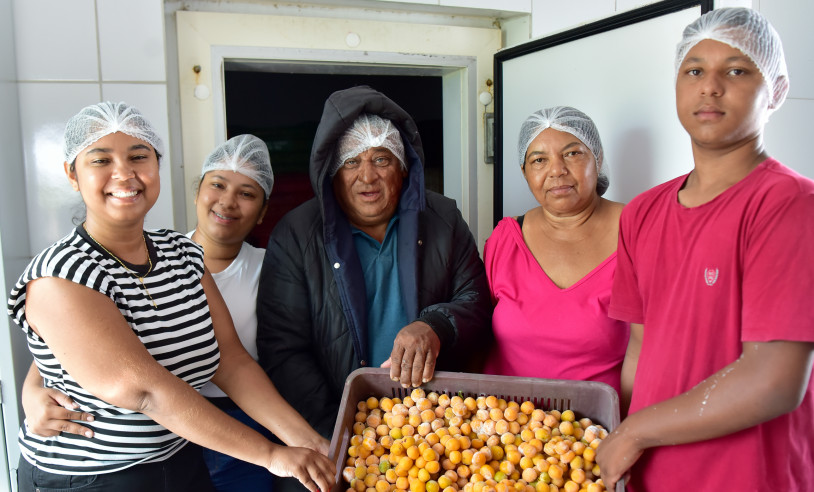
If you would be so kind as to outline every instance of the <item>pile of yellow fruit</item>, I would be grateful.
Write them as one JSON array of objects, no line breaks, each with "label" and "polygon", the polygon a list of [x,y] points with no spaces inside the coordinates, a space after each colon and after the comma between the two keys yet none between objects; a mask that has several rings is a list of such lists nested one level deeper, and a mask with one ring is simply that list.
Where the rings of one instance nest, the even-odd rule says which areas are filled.
[{"label": "pile of yellow fruit", "polygon": [[519,403],[490,396],[474,398],[440,394],[417,388],[404,398],[369,398],[358,403],[343,475],[348,484],[347,492],[397,492],[408,489],[412,492],[595,492],[605,491],[595,459],[597,445],[609,434],[606,429],[587,418],[577,420],[573,411],[541,410],[530,401]]}]

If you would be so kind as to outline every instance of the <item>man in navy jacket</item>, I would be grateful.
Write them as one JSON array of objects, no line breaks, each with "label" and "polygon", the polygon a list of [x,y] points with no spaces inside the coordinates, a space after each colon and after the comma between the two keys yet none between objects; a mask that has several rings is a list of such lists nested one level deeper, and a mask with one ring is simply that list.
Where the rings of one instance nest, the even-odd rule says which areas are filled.
[{"label": "man in navy jacket", "polygon": [[260,279],[257,305],[258,325],[257,343],[260,362],[282,395],[324,436],[331,437],[346,377],[358,367],[391,365],[391,377],[406,387],[427,383],[436,369],[463,371],[477,369],[469,363],[491,340],[491,303],[485,271],[473,237],[454,201],[424,188],[422,143],[413,119],[393,101],[369,87],[357,87],[333,93],[326,102],[310,158],[310,175],[315,197],[287,214],[272,231]]}]

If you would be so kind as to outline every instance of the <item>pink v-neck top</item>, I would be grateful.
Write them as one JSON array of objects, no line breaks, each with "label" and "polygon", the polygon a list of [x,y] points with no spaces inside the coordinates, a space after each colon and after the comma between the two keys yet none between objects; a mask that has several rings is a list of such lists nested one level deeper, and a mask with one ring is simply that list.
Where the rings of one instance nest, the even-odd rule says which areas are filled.
[{"label": "pink v-neck top", "polygon": [[518,220],[508,217],[501,220],[486,243],[484,253],[486,270],[494,306],[493,323],[495,342],[485,366],[484,373],[557,379],[600,381],[609,384],[619,392],[621,368],[629,336],[629,324],[607,317],[616,259],[615,252],[579,281],[564,289],[557,286],[545,273],[525,243]]}]

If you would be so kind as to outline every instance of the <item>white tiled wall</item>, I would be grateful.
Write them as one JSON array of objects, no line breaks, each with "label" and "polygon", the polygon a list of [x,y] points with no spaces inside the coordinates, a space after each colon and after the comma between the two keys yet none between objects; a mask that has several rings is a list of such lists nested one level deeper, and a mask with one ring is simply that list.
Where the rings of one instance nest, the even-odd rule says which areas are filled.
[{"label": "white tiled wall", "polygon": [[[18,108],[11,0],[0,0],[0,152],[2,156],[3,188],[0,194],[0,292],[7,293],[28,261],[29,244],[26,232],[28,225],[25,202],[24,171]],[[31,362],[26,348],[24,336],[7,315],[0,317],[0,398],[2,402],[0,420],[0,492],[8,492],[14,479],[13,467],[9,464],[15,461],[19,453],[15,437],[19,424],[19,416],[22,412],[17,395],[25,370]]]},{"label": "white tiled wall", "polygon": [[166,81],[166,69],[164,61],[165,44],[164,37],[163,4],[162,0],[140,0],[136,2],[129,0],[96,0],[99,20],[98,25],[100,53],[103,81]]},{"label": "white tiled wall", "polygon": [[64,174],[62,144],[65,122],[82,107],[99,101],[99,86],[94,84],[75,84],[64,82],[22,82],[18,89],[19,102],[21,111],[20,124],[22,135],[26,176],[26,190],[29,221],[29,235],[32,256],[56,240],[68,233],[73,226],[72,221],[73,214],[81,211],[79,196],[70,186]]},{"label": "white tiled wall", "polygon": [[94,0],[72,0],[68,2],[61,0],[13,0],[15,45],[17,53],[17,75],[20,80],[61,80],[94,81],[98,79],[99,70],[94,5]]},{"label": "white tiled wall", "polygon": [[[62,134],[66,120],[84,106],[104,100],[124,100],[138,107],[168,141],[167,98],[163,0],[70,0],[12,0],[14,16],[18,87],[29,222],[36,225],[29,228],[31,255],[35,254],[71,230],[73,217],[80,213],[78,194],[69,187],[62,168]],[[146,227],[172,227],[172,195],[168,192],[162,194],[148,217]],[[168,154],[162,164],[162,185],[165,190],[171,190],[170,161]]]}]

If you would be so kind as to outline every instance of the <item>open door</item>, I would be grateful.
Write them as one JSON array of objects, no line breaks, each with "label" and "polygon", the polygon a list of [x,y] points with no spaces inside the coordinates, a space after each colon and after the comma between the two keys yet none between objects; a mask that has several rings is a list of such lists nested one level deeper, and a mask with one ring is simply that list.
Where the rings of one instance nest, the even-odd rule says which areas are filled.
[{"label": "open door", "polygon": [[552,106],[573,106],[591,117],[599,130],[605,155],[605,168],[610,180],[610,188],[604,197],[625,203],[638,194],[654,186],[691,170],[693,164],[690,147],[675,111],[675,50],[685,26],[712,8],[712,0],[666,0],[551,36],[539,39],[501,51],[495,57],[495,136],[494,225],[503,217],[520,215],[538,205],[521,174],[517,141],[521,124],[533,111]]}]

